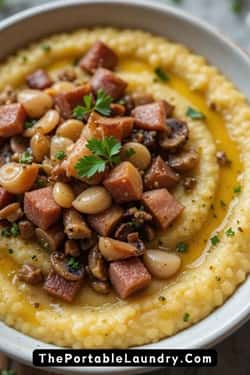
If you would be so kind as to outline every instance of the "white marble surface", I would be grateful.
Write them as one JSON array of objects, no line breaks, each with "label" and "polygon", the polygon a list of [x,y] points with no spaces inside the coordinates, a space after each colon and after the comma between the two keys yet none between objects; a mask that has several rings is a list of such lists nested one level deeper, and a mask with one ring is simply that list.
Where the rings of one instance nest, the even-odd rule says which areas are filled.
[{"label": "white marble surface", "polygon": [[[218,28],[222,32],[229,36],[236,42],[244,48],[250,50],[250,15],[248,16],[248,12],[250,12],[250,0],[242,0],[243,5],[241,14],[235,14],[231,9],[231,0],[182,0],[177,6],[173,0],[160,0],[190,12],[194,15],[199,17],[212,24]],[[229,375],[250,375],[250,323],[248,323],[237,332],[223,342],[216,346],[218,353],[218,366],[213,369],[198,368],[182,369],[167,369],[154,372],[151,374],[190,375],[208,375],[206,374],[220,375],[224,374]],[[34,5],[47,2],[46,0],[6,0],[4,5],[0,8],[0,18],[4,18],[9,15],[15,12]],[[247,15],[249,19],[249,26],[246,21]]]}]

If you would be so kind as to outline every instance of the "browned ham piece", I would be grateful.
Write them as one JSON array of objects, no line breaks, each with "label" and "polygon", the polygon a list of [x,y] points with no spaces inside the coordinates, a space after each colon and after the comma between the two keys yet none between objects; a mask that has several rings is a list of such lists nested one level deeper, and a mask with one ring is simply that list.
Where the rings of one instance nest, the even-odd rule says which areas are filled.
[{"label": "browned ham piece", "polygon": [[123,96],[125,92],[127,86],[127,82],[126,82],[120,78],[111,71],[107,69],[102,68],[98,68],[93,76],[91,80],[91,86],[96,95],[99,90],[103,90],[106,94],[110,96],[115,100],[117,100]]},{"label": "browned ham piece", "polygon": [[118,294],[122,298],[126,298],[135,292],[144,288],[148,286],[151,280],[151,276],[145,267],[140,259],[136,257],[128,259],[117,261],[111,263],[109,269],[109,276],[112,284]]},{"label": "browned ham piece", "polygon": [[119,222],[121,219],[123,215],[124,209],[116,205],[115,205],[110,208],[106,209],[105,211],[98,214],[88,215],[88,222],[93,229],[101,235],[106,237],[107,236],[111,234],[115,227]]},{"label": "browned ham piece", "polygon": [[81,288],[82,280],[76,281],[70,281],[66,280],[59,275],[55,272],[51,271],[48,276],[46,280],[44,285],[44,289],[51,295],[55,297],[59,298],[69,303],[71,303],[80,289]]},{"label": "browned ham piece", "polygon": [[7,191],[7,190],[2,187],[0,187],[0,209],[1,209],[6,206],[10,203],[11,203],[13,199],[13,195]]},{"label": "browned ham piece", "polygon": [[147,130],[166,131],[168,130],[166,123],[166,115],[167,117],[166,106],[164,101],[159,101],[153,103],[142,105],[135,107],[132,113],[135,119],[135,127]]},{"label": "browned ham piece", "polygon": [[102,116],[95,112],[93,112],[88,119],[87,128],[90,135],[91,133],[91,137],[99,139],[103,139],[103,137],[113,136],[119,140],[128,137],[131,132],[133,128],[134,123],[134,119],[131,117],[119,117],[109,118]]},{"label": "browned ham piece", "polygon": [[94,73],[97,68],[101,67],[106,68],[112,70],[115,68],[118,62],[118,58],[114,51],[101,41],[96,41],[87,52],[80,61],[79,63],[80,67],[90,73]]},{"label": "browned ham piece", "polygon": [[169,188],[173,187],[177,184],[179,180],[178,176],[164,161],[159,155],[153,162],[150,168],[146,174],[144,178],[144,184],[147,190],[155,189],[160,188]]},{"label": "browned ham piece", "polygon": [[24,123],[26,119],[26,113],[22,104],[16,103],[12,104],[5,105],[0,107],[0,137],[4,137],[5,138],[13,136],[22,133],[24,129]]},{"label": "browned ham piece", "polygon": [[71,117],[72,113],[72,110],[78,105],[83,104],[83,97],[91,92],[91,88],[89,84],[85,84],[75,88],[68,92],[56,95],[54,99],[56,107],[58,108],[62,117],[67,118]]},{"label": "browned ham piece", "polygon": [[24,211],[28,219],[36,225],[41,228],[45,230],[54,224],[59,220],[61,213],[61,209],[59,205],[58,206],[53,197],[52,191],[52,187],[47,187],[40,189],[34,190],[30,192],[26,192],[24,198]]},{"label": "browned ham piece", "polygon": [[175,197],[170,194],[167,189],[158,189],[145,192],[142,197],[142,201],[145,206],[152,214],[159,225],[163,230],[167,228],[182,212],[184,208],[175,198]]},{"label": "browned ham piece", "polygon": [[43,90],[51,86],[53,82],[50,78],[48,74],[45,70],[41,69],[38,70],[26,77],[26,81],[28,86],[33,89]]},{"label": "browned ham piece", "polygon": [[121,203],[135,201],[141,199],[143,188],[142,179],[140,174],[138,170],[134,167],[132,163],[125,161],[115,167],[110,173],[106,179],[104,179],[103,184],[111,194],[114,199],[117,203]]}]

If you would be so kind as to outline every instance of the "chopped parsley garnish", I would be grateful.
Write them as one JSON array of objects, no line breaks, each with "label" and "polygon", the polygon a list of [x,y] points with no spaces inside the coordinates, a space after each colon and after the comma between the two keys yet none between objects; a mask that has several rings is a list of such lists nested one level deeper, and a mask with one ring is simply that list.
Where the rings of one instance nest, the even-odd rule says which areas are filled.
[{"label": "chopped parsley garnish", "polygon": [[216,235],[214,236],[210,239],[210,240],[213,246],[216,246],[220,241],[219,237]]},{"label": "chopped parsley garnish", "polygon": [[134,149],[132,148],[127,148],[129,149],[125,150],[125,154],[126,158],[130,158],[132,156],[136,153]]},{"label": "chopped parsley garnish", "polygon": [[41,47],[44,52],[50,52],[52,48],[49,44],[42,44]]},{"label": "chopped parsley garnish", "polygon": [[86,177],[88,178],[93,176],[99,172],[104,172],[106,166],[112,166],[117,164],[120,162],[120,158],[119,154],[121,147],[121,143],[113,137],[106,137],[102,140],[90,139],[86,145],[89,150],[92,151],[92,155],[86,156],[80,159],[75,166],[75,168],[79,177]]},{"label": "chopped parsley garnish", "polygon": [[160,302],[165,302],[166,301],[166,297],[165,297],[161,295],[160,294],[159,298],[158,298]]},{"label": "chopped parsley garnish", "polygon": [[162,68],[158,67],[156,68],[155,68],[154,72],[156,76],[156,81],[159,80],[165,82],[169,80],[170,78]]},{"label": "chopped parsley garnish", "polygon": [[85,105],[79,105],[75,107],[73,111],[73,115],[76,119],[81,120],[83,119],[85,115],[87,115],[93,111],[95,111],[105,116],[110,116],[111,112],[110,106],[113,100],[111,96],[107,95],[106,94],[103,90],[99,90],[97,94],[96,102],[93,101],[93,99],[92,95],[85,95],[83,98],[83,104]]},{"label": "chopped parsley garnish", "polygon": [[238,187],[237,185],[234,189],[234,193],[240,193],[241,191],[241,186],[239,185]]},{"label": "chopped parsley garnish", "polygon": [[56,155],[56,159],[61,160],[63,160],[65,158],[66,154],[64,151],[57,151],[55,157]]},{"label": "chopped parsley garnish", "polygon": [[24,124],[24,128],[27,129],[31,128],[35,125],[36,121],[37,120],[27,120]]},{"label": "chopped parsley garnish", "polygon": [[217,282],[221,281],[221,277],[217,276],[215,277],[216,281],[219,281]]},{"label": "chopped parsley garnish", "polygon": [[38,178],[35,184],[37,188],[42,188],[46,186],[47,184],[46,179],[44,178]]},{"label": "chopped parsley garnish", "polygon": [[33,160],[33,156],[29,153],[31,152],[26,151],[22,153],[19,158],[19,163],[27,164],[31,164]]},{"label": "chopped parsley garnish", "polygon": [[80,263],[73,257],[72,257],[68,260],[67,265],[70,269],[71,269],[76,271],[80,269]]},{"label": "chopped parsley garnish", "polygon": [[231,227],[225,231],[226,236],[231,237],[232,237],[236,234],[235,233]]},{"label": "chopped parsley garnish", "polygon": [[1,234],[3,237],[8,237],[6,238],[13,237],[17,237],[20,233],[19,227],[17,223],[13,223],[10,227],[5,227],[7,228],[2,229]]},{"label": "chopped parsley garnish", "polygon": [[226,207],[226,203],[222,200],[220,200],[220,203],[221,207],[224,207],[222,208]]},{"label": "chopped parsley garnish", "polygon": [[9,247],[8,252],[9,254],[13,254],[14,252],[14,250],[10,248]]},{"label": "chopped parsley garnish", "polygon": [[231,9],[234,13],[239,14],[242,10],[242,0],[231,0]]},{"label": "chopped parsley garnish", "polygon": [[205,114],[204,114],[201,112],[191,107],[188,107],[186,112],[186,116],[187,116],[194,120],[204,119],[206,118]]},{"label": "chopped parsley garnish", "polygon": [[25,63],[28,61],[28,57],[24,55],[23,57],[22,55],[22,62]]},{"label": "chopped parsley garnish", "polygon": [[183,320],[184,322],[188,322],[190,317],[190,315],[187,311],[183,316]]},{"label": "chopped parsley garnish", "polygon": [[16,372],[13,370],[1,370],[0,375],[16,375]]},{"label": "chopped parsley garnish", "polygon": [[37,260],[37,256],[35,255],[34,255],[30,258],[33,260]]},{"label": "chopped parsley garnish", "polygon": [[182,253],[184,253],[188,251],[188,244],[184,242],[179,242],[176,246],[176,251]]}]

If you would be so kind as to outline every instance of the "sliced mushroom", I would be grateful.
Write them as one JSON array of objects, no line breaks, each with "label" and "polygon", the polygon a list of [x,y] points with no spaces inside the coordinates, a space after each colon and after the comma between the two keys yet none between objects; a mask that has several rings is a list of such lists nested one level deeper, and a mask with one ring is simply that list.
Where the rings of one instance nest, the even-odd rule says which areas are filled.
[{"label": "sliced mushroom", "polygon": [[53,252],[57,250],[62,244],[65,237],[65,235],[61,227],[62,226],[57,225],[47,230],[44,230],[40,228],[36,228],[35,232],[37,239],[37,240],[41,247],[48,251]]},{"label": "sliced mushroom", "polygon": [[129,234],[134,232],[134,227],[132,222],[126,222],[128,223],[123,223],[119,226],[115,232],[114,236],[117,240],[122,241],[127,241],[127,239]]},{"label": "sliced mushroom", "polygon": [[24,264],[17,274],[18,279],[27,283],[28,284],[32,285],[36,285],[42,282],[43,280],[43,276],[42,271],[38,268],[32,265],[26,264]]},{"label": "sliced mushroom", "polygon": [[26,138],[20,135],[16,135],[16,136],[11,137],[10,142],[10,147],[13,153],[21,153],[25,152],[29,145],[29,140]]},{"label": "sliced mushroom", "polygon": [[172,118],[166,120],[167,125],[170,129],[170,134],[162,134],[160,138],[160,146],[165,150],[170,151],[174,151],[178,148],[183,147],[186,142],[188,138],[189,134],[189,130],[187,125],[186,122]]},{"label": "sliced mushroom", "polygon": [[108,277],[108,270],[107,265],[104,258],[99,250],[97,246],[94,246],[90,251],[88,257],[88,272],[92,275],[97,279],[102,281],[106,281]]},{"label": "sliced mushroom", "polygon": [[95,246],[97,242],[97,237],[95,233],[94,232],[90,238],[81,239],[80,242],[80,247],[82,251],[86,251]]},{"label": "sliced mushroom", "polygon": [[63,219],[64,221],[65,232],[67,235],[69,239],[82,239],[91,238],[92,234],[92,232],[81,215],[82,214],[78,213],[75,209],[69,209],[65,211]]},{"label": "sliced mushroom", "polygon": [[176,155],[170,155],[168,159],[168,162],[170,166],[171,167],[177,171],[181,172],[185,172],[191,170],[195,168],[199,160],[199,155],[196,150],[191,149],[187,151],[184,151]]},{"label": "sliced mushroom", "polygon": [[53,252],[50,258],[53,269],[62,277],[66,280],[71,281],[78,281],[84,278],[84,270],[83,265],[78,262],[78,261],[71,257],[72,258],[65,257],[65,254],[57,252]]},{"label": "sliced mushroom", "polygon": [[35,228],[34,224],[27,220],[23,220],[18,223],[19,227],[20,233],[21,238],[25,240],[32,239],[35,235]]},{"label": "sliced mushroom", "polygon": [[24,214],[22,209],[20,203],[16,202],[8,205],[2,209],[0,211],[0,220],[6,219],[7,220],[10,222],[14,222],[21,218],[23,215]]},{"label": "sliced mushroom", "polygon": [[78,242],[75,240],[70,239],[65,242],[64,250],[65,254],[70,256],[75,257],[79,256],[81,252],[80,253],[80,248]]},{"label": "sliced mushroom", "polygon": [[95,280],[97,279],[92,279],[88,281],[92,289],[96,292],[100,294],[104,294],[105,295],[110,293],[110,285],[107,281]]}]

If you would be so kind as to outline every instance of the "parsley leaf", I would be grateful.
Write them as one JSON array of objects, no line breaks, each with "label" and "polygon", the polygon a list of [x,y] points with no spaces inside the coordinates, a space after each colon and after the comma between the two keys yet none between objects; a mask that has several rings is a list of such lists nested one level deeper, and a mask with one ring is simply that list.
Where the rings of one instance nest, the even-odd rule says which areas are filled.
[{"label": "parsley leaf", "polygon": [[0,375],[16,375],[16,372],[12,370],[1,370]]},{"label": "parsley leaf", "polygon": [[242,10],[242,0],[231,0],[231,9],[234,13],[239,14]]},{"label": "parsley leaf", "polygon": [[35,124],[37,121],[35,120],[27,120],[24,124],[24,128],[27,129],[32,128]]},{"label": "parsley leaf", "polygon": [[187,311],[183,316],[183,320],[184,322],[188,322],[190,317],[190,315]]},{"label": "parsley leaf", "polygon": [[33,156],[29,153],[31,152],[26,151],[22,153],[19,158],[19,163],[27,164],[31,164],[33,160]]},{"label": "parsley leaf", "polygon": [[2,228],[1,235],[4,237],[8,237],[6,238],[13,237],[17,237],[20,233],[19,227],[17,223],[13,223],[12,225],[3,229]]},{"label": "parsley leaf", "polygon": [[169,80],[170,78],[162,68],[158,67],[156,68],[155,68],[154,72],[156,76],[157,80],[163,81],[165,82]]},{"label": "parsley leaf", "polygon": [[73,257],[72,257],[68,260],[67,265],[70,269],[71,269],[76,271],[80,269],[80,263]]},{"label": "parsley leaf", "polygon": [[76,165],[75,164],[75,168],[77,172],[80,177],[85,177],[89,178],[93,176],[97,173],[105,172],[104,171],[106,166],[106,162],[98,157],[97,157],[93,155],[89,155],[91,156],[86,156],[78,161]]},{"label": "parsley leaf", "polygon": [[42,43],[41,48],[44,52],[50,52],[52,48],[49,44],[43,44]]},{"label": "parsley leaf", "polygon": [[234,189],[234,193],[240,193],[241,191],[241,186],[239,185],[238,187],[237,185]]},{"label": "parsley leaf", "polygon": [[216,235],[214,236],[210,239],[210,240],[213,246],[216,246],[220,241],[219,237]]},{"label": "parsley leaf", "polygon": [[125,154],[126,158],[130,158],[132,156],[136,153],[134,149],[133,148],[129,148],[125,150]]},{"label": "parsley leaf", "polygon": [[102,90],[99,90],[97,94],[97,98],[94,109],[101,114],[105,116],[109,116],[111,113],[110,104],[111,104],[113,99],[112,98],[111,96],[104,94],[106,93]]},{"label": "parsley leaf", "polygon": [[111,104],[113,100],[111,96],[107,95],[106,94],[103,90],[98,90],[97,95],[96,102],[94,103],[92,95],[85,95],[83,98],[83,104],[85,105],[79,105],[74,108],[73,112],[73,116],[79,120],[83,120],[84,116],[92,112],[93,111],[95,111],[101,114],[101,115],[108,116],[111,114],[110,104]]},{"label": "parsley leaf", "polygon": [[184,253],[188,251],[188,244],[184,242],[179,242],[176,246],[176,251],[180,253]]},{"label": "parsley leaf", "polygon": [[186,116],[187,116],[194,120],[203,119],[207,118],[206,117],[203,113],[191,107],[188,107],[186,112]]},{"label": "parsley leaf", "polygon": [[231,237],[232,237],[236,234],[235,233],[231,227],[225,231],[226,236]]},{"label": "parsley leaf", "polygon": [[63,160],[64,159],[66,155],[64,151],[57,151],[55,157],[56,155],[56,159],[61,160]]},{"label": "parsley leaf", "polygon": [[80,159],[75,166],[76,171],[80,177],[85,177],[89,178],[99,172],[104,172],[107,165],[112,166],[117,164],[120,162],[120,158],[119,154],[121,147],[121,143],[117,141],[115,137],[105,137],[103,140],[93,139],[88,140],[86,147],[91,151],[93,155],[86,156]]}]

